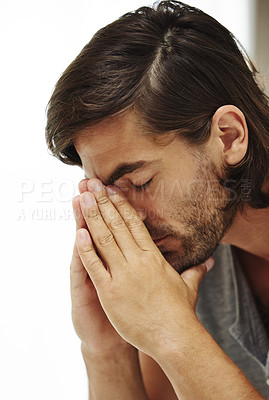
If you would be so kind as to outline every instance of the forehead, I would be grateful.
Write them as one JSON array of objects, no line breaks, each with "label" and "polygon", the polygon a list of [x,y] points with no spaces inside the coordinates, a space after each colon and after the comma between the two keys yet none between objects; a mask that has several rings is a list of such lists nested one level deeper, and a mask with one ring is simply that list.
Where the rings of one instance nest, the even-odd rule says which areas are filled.
[{"label": "forehead", "polygon": [[93,127],[83,130],[79,135],[75,143],[76,150],[80,156],[84,169],[88,177],[97,177],[103,180],[116,168],[118,164],[127,162],[130,163],[140,160],[150,161],[156,159],[163,147],[155,141],[146,136],[142,131],[133,115],[131,113],[104,121]]}]

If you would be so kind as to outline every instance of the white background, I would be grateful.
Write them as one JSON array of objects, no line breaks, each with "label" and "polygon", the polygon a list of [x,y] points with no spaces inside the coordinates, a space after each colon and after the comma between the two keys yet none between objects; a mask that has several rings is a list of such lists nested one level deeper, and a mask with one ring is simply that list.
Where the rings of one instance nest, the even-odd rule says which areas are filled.
[{"label": "white background", "polygon": [[[1,0],[0,16],[1,59],[0,63],[1,95],[1,225],[2,229],[1,242],[0,315],[0,398],[4,400],[17,399],[37,400],[87,399],[87,384],[86,375],[80,352],[80,344],[74,332],[70,316],[69,267],[74,237],[74,223],[71,210],[71,199],[77,192],[77,182],[84,177],[80,168],[63,165],[48,154],[44,140],[45,108],[57,79],[97,30],[126,12],[143,5],[153,4],[147,0],[105,0],[101,1],[85,0],[10,1]],[[234,33],[252,55],[254,50],[252,37],[253,0],[211,0],[193,0],[191,4],[197,6],[214,16]]]}]

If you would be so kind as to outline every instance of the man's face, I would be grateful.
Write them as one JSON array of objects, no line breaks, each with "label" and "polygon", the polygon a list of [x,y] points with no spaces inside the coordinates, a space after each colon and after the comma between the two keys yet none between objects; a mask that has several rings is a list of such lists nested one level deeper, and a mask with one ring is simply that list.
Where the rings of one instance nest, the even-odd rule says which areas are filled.
[{"label": "man's face", "polygon": [[[156,136],[157,140],[153,140],[141,133],[131,113],[99,124],[82,132],[75,143],[76,149],[81,158],[86,177],[90,178],[97,177],[105,184],[114,184],[120,188],[134,208],[138,210],[153,239],[167,261],[180,273],[187,268],[205,261],[212,253],[233,221],[236,211],[235,207],[228,211],[221,210],[229,201],[229,191],[221,186],[215,174],[221,170],[221,166],[216,157],[206,146],[199,149],[189,145],[178,137],[172,141],[171,135],[163,136]],[[161,137],[162,143],[158,142]]]}]

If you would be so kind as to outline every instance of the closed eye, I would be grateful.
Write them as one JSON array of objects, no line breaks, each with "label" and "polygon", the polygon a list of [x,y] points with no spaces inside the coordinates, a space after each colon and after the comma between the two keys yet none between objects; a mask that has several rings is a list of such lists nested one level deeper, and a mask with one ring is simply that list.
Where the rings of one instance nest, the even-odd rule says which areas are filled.
[{"label": "closed eye", "polygon": [[153,178],[150,179],[150,180],[143,184],[138,186],[139,185],[134,185],[132,182],[132,187],[133,187],[135,191],[139,192],[143,191],[150,185],[153,180]]}]

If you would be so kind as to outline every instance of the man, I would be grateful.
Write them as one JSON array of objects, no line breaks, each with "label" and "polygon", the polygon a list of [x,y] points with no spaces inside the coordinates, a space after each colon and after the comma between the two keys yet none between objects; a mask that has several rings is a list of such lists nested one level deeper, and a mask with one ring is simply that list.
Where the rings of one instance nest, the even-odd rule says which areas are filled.
[{"label": "man", "polygon": [[75,329],[82,342],[82,353],[88,370],[90,399],[170,399],[269,399],[268,324],[269,286],[269,240],[268,185],[269,113],[268,100],[254,80],[256,71],[250,61],[244,59],[231,33],[212,18],[201,11],[176,1],[163,1],[154,8],[145,7],[127,14],[98,32],[64,73],[57,84],[48,107],[47,142],[53,154],[63,162],[83,166],[86,178],[79,184],[80,194],[73,201],[77,232],[71,268],[72,313]]}]

